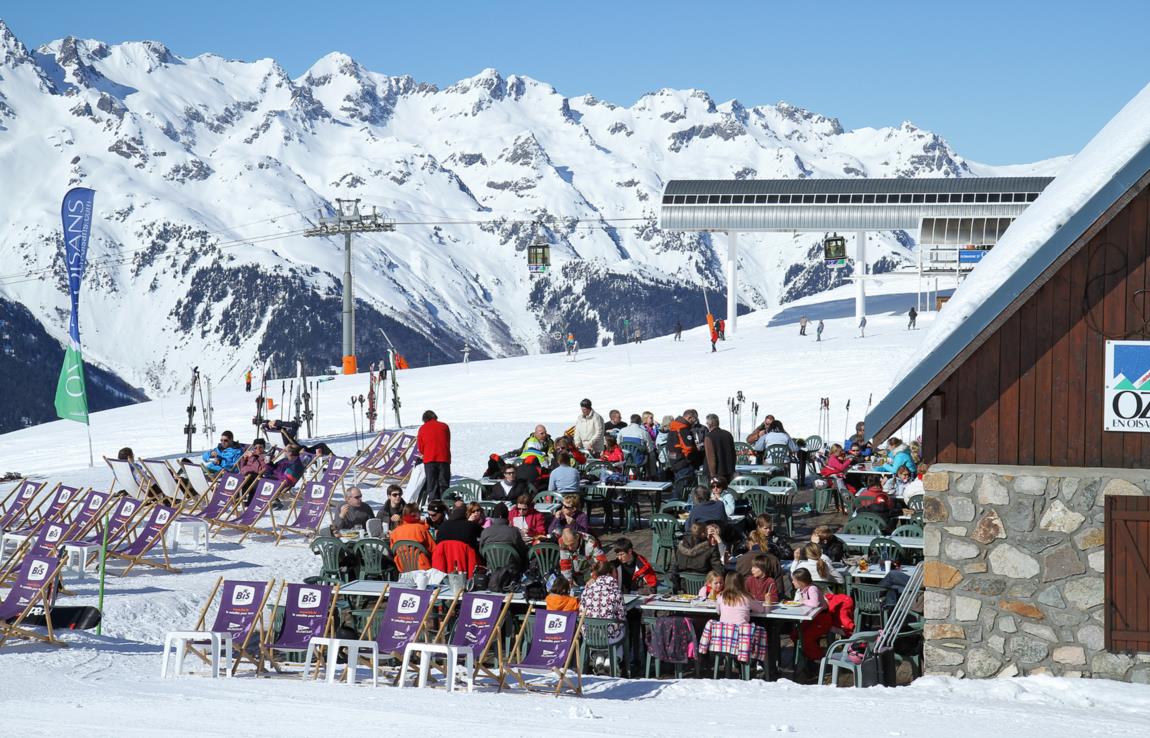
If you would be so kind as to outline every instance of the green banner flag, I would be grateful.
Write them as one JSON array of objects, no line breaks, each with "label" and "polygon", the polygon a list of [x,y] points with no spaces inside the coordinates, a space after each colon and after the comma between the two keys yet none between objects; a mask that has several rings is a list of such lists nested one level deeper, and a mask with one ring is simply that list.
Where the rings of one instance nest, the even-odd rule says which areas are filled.
[{"label": "green banner flag", "polygon": [[55,396],[55,407],[59,418],[73,420],[88,424],[88,406],[86,396],[83,361],[80,350],[72,346],[67,346]]}]

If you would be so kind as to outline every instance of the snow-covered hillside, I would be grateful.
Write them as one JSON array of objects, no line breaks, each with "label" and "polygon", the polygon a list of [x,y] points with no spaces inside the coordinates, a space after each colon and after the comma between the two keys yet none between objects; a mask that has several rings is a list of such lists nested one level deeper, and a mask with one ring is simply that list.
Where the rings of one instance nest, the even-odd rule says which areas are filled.
[{"label": "snow-covered hillside", "polygon": [[[574,423],[580,398],[589,397],[604,416],[613,407],[627,414],[649,410],[658,416],[678,414],[691,405],[702,413],[715,412],[727,423],[727,400],[741,390],[747,398],[742,429],[745,435],[751,428],[751,402],[782,419],[793,434],[805,437],[819,432],[819,397],[831,398],[830,438],[846,437],[843,430],[864,417],[869,397],[877,401],[888,388],[895,370],[913,354],[936,313],[922,313],[917,331],[906,331],[906,311],[916,302],[911,283],[891,278],[872,285],[866,338],[859,338],[853,315],[853,289],[847,286],[798,301],[782,309],[756,312],[740,317],[739,332],[711,353],[706,327],[686,330],[680,343],[671,336],[630,344],[581,350],[573,363],[562,354],[535,355],[411,369],[399,373],[401,419],[406,426],[417,425],[422,412],[430,407],[454,428],[456,474],[481,474],[487,454],[516,446],[539,421],[558,433]],[[187,394],[181,393],[93,414],[91,426],[97,457],[130,445],[140,457],[174,454],[184,450]],[[88,464],[84,426],[71,421],[57,421],[0,435],[0,471],[48,473]],[[348,397],[368,392],[366,372],[318,384],[318,435],[350,444],[359,412],[351,409]],[[218,431],[229,429],[246,442],[254,433],[251,423],[258,386],[249,394],[238,379],[215,387],[214,418]],[[814,323],[802,337],[797,324],[801,316],[826,320],[822,342],[816,342]],[[268,395],[280,404],[281,381],[270,381]],[[381,416],[387,427],[396,427],[390,403]],[[207,447],[202,433],[194,441],[196,449]]]},{"label": "snow-covered hillside", "polygon": [[[566,98],[544,82],[489,70],[445,88],[370,71],[343,54],[330,54],[294,80],[271,58],[246,63],[208,55],[180,59],[156,41],[110,44],[66,38],[31,51],[0,20],[0,166],[10,184],[0,205],[0,295],[26,305],[56,339],[66,334],[67,302],[61,259],[58,206],[64,190],[79,183],[96,189],[97,220],[83,296],[81,323],[86,357],[153,395],[181,387],[195,363],[233,379],[261,358],[285,367],[299,354],[317,359],[311,371],[338,362],[342,243],[299,236],[337,198],[359,198],[399,221],[396,233],[358,238],[355,259],[359,353],[378,355],[383,332],[417,363],[456,361],[465,342],[487,356],[535,353],[554,347],[558,333],[574,329],[585,346],[614,337],[627,319],[649,336],[668,332],[677,318],[692,326],[702,321],[702,288],[722,290],[724,257],[707,234],[664,233],[655,228],[656,201],[665,181],[674,177],[962,177],[974,171],[940,136],[906,123],[897,128],[844,130],[837,120],[785,104],[748,106],[736,100],[718,103],[701,90],[658,90],[625,107],[588,96]],[[829,283],[803,278],[817,264],[815,234],[747,237],[742,259],[741,301],[752,308],[772,307]],[[907,257],[906,233],[874,238],[872,267],[885,271]],[[553,244],[554,273],[532,281],[525,272],[525,248],[540,237]]]}]

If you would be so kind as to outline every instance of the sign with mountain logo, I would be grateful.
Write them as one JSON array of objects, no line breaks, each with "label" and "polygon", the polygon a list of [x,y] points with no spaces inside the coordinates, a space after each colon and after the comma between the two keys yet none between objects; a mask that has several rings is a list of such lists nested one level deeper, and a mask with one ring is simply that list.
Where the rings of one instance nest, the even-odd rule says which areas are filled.
[{"label": "sign with mountain logo", "polygon": [[1150,432],[1150,341],[1107,341],[1105,348],[1104,430],[1122,432]]}]

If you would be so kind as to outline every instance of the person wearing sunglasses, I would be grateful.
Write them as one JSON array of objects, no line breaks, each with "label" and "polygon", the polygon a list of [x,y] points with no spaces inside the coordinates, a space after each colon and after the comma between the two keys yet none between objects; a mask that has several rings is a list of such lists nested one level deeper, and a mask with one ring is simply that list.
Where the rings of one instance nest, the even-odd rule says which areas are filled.
[{"label": "person wearing sunglasses", "polygon": [[563,498],[561,507],[556,510],[551,524],[548,529],[548,534],[558,539],[564,528],[570,528],[580,533],[589,533],[590,529],[588,516],[582,509],[580,497],[576,494],[565,494]]},{"label": "person wearing sunglasses", "polygon": [[333,534],[342,530],[359,529],[365,528],[367,520],[373,517],[372,507],[363,498],[363,494],[360,488],[356,486],[348,487],[345,497],[345,502],[340,506],[337,519],[332,527]]},{"label": "person wearing sunglasses", "polygon": [[387,500],[381,504],[376,516],[389,530],[393,530],[402,523],[402,519],[404,503],[402,486],[392,484],[387,489]]}]

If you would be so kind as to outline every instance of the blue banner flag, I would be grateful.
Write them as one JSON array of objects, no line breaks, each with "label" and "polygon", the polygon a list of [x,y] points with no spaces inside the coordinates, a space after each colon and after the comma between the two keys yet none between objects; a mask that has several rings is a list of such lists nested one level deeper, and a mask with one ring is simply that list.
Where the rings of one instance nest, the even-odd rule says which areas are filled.
[{"label": "blue banner flag", "polygon": [[88,423],[88,414],[79,329],[79,295],[86,264],[93,212],[94,190],[87,188],[73,188],[65,195],[61,209],[65,249],[65,265],[67,272],[71,306],[69,330],[70,344],[67,348],[58,384],[55,402],[58,417]]}]

